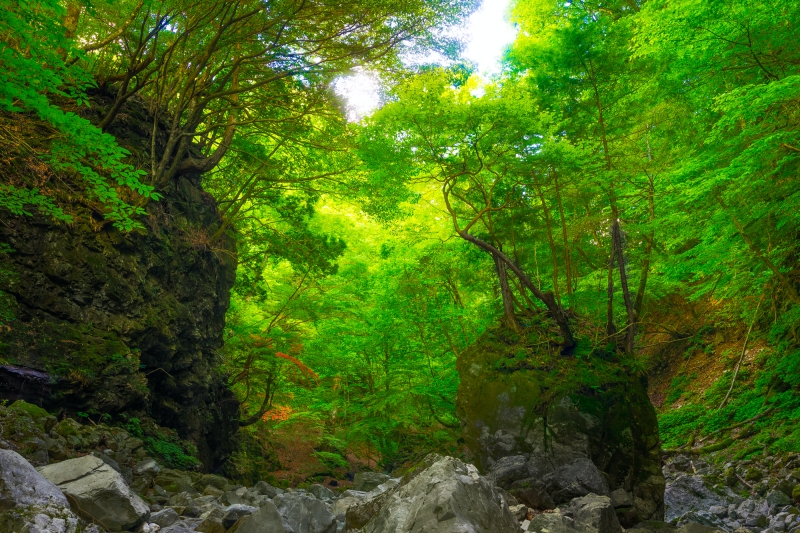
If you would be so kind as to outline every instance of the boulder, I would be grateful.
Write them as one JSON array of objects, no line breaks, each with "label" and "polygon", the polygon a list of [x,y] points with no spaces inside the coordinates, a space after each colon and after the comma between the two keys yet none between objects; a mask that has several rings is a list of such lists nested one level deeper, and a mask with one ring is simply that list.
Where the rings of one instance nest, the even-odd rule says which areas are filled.
[{"label": "boulder", "polygon": [[709,526],[694,522],[690,522],[675,530],[675,533],[725,533],[725,530]]},{"label": "boulder", "polygon": [[528,458],[522,455],[500,457],[489,469],[487,476],[495,485],[507,489],[516,481],[530,477],[527,466]]},{"label": "boulder", "polygon": [[593,532],[602,533],[622,533],[622,529],[609,497],[592,494],[588,495],[574,499],[570,503],[570,510],[574,519],[580,530],[589,533]]},{"label": "boulder", "polygon": [[174,524],[179,520],[179,516],[177,512],[173,509],[168,507],[157,512],[152,514],[149,519],[149,523],[154,523],[158,525],[162,528],[168,527]]},{"label": "boulder", "polygon": [[553,500],[557,505],[588,494],[609,495],[609,488],[607,482],[595,464],[589,458],[579,458],[572,462],[559,467],[545,477],[544,482]]},{"label": "boulder", "polygon": [[629,530],[638,533],[673,533],[677,527],[675,525],[659,521],[646,521],[638,524]]},{"label": "boulder", "polygon": [[284,490],[279,488],[274,487],[264,481],[259,481],[254,487],[263,495],[273,498],[278,495],[284,493]]},{"label": "boulder", "polygon": [[245,505],[233,505],[226,509],[225,513],[222,519],[222,525],[227,529],[229,528],[243,517],[251,515],[257,510],[257,508]]},{"label": "boulder", "polygon": [[557,510],[552,513],[545,513],[534,516],[528,526],[527,531],[532,531],[538,533],[622,533],[622,529],[609,497],[592,494],[571,500],[567,508]]},{"label": "boulder", "polygon": [[369,492],[391,478],[387,475],[382,473],[370,472],[360,472],[355,474],[353,482],[353,486],[354,490]]},{"label": "boulder", "polygon": [[288,523],[285,517],[281,515],[275,505],[271,502],[267,502],[255,512],[248,517],[243,519],[240,525],[235,530],[236,533],[306,533],[305,531],[293,529]]},{"label": "boulder", "polygon": [[34,505],[43,506],[53,505],[65,508],[69,507],[69,502],[62,492],[56,485],[47,479],[20,455],[13,451],[0,449],[0,509],[9,509],[19,507],[25,507]]},{"label": "boulder", "polygon": [[312,494],[317,498],[321,500],[329,500],[335,498],[335,493],[331,490],[323,485],[317,484],[313,484],[308,488],[308,492]]},{"label": "boulder", "polygon": [[40,473],[57,486],[69,499],[78,513],[112,531],[120,531],[129,529],[145,521],[150,515],[150,509],[139,496],[132,492],[120,474],[97,457],[85,456],[42,467]]},{"label": "boulder", "polygon": [[[446,533],[466,531],[473,533],[516,533],[519,529],[519,524],[494,488],[490,481],[479,475],[475,467],[452,457],[434,457],[425,460],[431,466],[420,472],[405,484],[374,498],[382,500],[380,507],[363,529],[363,533]],[[350,510],[347,511],[348,529],[350,526]]]},{"label": "boulder", "polygon": [[181,471],[166,468],[161,470],[154,480],[154,484],[169,492],[177,493],[184,492],[189,492],[193,491],[191,478]]},{"label": "boulder", "polygon": [[527,478],[515,481],[509,488],[509,493],[516,499],[537,510],[542,510],[553,509],[555,506],[555,502],[548,492],[545,484],[540,478],[534,477]]},{"label": "boulder", "polygon": [[78,523],[77,517],[70,511],[68,500],[58,488],[33,468],[22,456],[11,450],[0,450],[0,531],[7,533],[66,532],[70,533],[76,531]]},{"label": "boulder", "polygon": [[133,469],[134,474],[138,476],[148,476],[153,477],[157,476],[161,472],[161,468],[153,458],[147,457],[142,460],[136,463]]},{"label": "boulder", "polygon": [[273,498],[272,502],[286,522],[296,533],[335,533],[337,526],[335,517],[322,502],[308,495],[296,493],[284,493]]},{"label": "boulder", "polygon": [[730,501],[706,486],[704,478],[698,475],[685,475],[681,474],[666,487],[664,498],[666,506],[666,520],[670,522],[691,511],[706,510],[713,506],[723,506],[727,507]]},{"label": "boulder", "polygon": [[[464,439],[476,458],[480,469],[498,480],[498,486],[505,488],[517,481],[532,478],[544,481],[546,476],[581,459],[591,461],[606,482],[604,490],[598,477],[592,475],[591,488],[583,486],[578,479],[548,487],[551,498],[557,503],[590,491],[607,493],[621,488],[631,495],[632,506],[621,513],[626,528],[645,520],[664,520],[663,498],[665,482],[661,469],[660,444],[656,414],[648,396],[646,379],[638,376],[607,375],[599,387],[582,387],[580,363],[530,347],[541,345],[539,340],[500,326],[488,329],[475,344],[460,354],[457,364],[460,380],[456,402],[456,413],[461,421]],[[553,383],[550,368],[557,364],[560,372],[557,383]],[[519,456],[528,457],[527,472],[521,468]],[[572,383],[571,389],[555,392],[559,384]],[[509,456],[516,458],[506,463],[496,465]]]}]

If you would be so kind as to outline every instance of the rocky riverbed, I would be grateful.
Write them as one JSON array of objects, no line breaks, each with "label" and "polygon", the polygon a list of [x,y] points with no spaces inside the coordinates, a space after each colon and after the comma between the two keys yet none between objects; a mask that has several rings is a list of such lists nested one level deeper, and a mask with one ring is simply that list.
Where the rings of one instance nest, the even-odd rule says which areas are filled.
[{"label": "rocky riverbed", "polygon": [[[604,476],[588,459],[579,459],[533,483],[509,483],[527,464],[522,455],[498,461],[485,477],[473,466],[451,457],[431,456],[400,479],[376,472],[357,473],[349,489],[314,484],[302,489],[282,489],[261,481],[249,488],[217,475],[167,468],[149,454],[142,440],[117,427],[80,424],[70,419],[58,420],[34,406],[20,402],[0,409],[0,531],[11,533],[98,533],[122,531],[145,533],[446,533],[465,531],[480,533],[512,533],[525,530],[540,533],[623,533],[620,518],[625,518],[635,496],[622,489],[610,490]],[[800,511],[793,500],[800,499],[800,455],[789,455],[717,464],[712,456],[675,455],[664,462],[666,521],[646,521],[627,528],[634,533],[707,533],[714,532],[761,533],[794,532],[800,530]],[[561,500],[558,505],[528,507],[532,496]]]}]

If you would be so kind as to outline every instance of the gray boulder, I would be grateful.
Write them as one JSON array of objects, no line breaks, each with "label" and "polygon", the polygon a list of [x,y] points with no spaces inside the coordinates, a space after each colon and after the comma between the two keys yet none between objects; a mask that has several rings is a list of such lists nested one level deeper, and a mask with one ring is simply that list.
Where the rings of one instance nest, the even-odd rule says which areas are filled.
[{"label": "gray boulder", "polygon": [[[431,465],[411,479],[407,483],[377,497],[383,500],[379,510],[363,528],[363,533],[444,533],[459,532],[482,533],[516,533],[519,529],[519,524],[494,488],[492,483],[479,475],[475,467],[452,457],[430,457],[426,462]],[[350,513],[348,509],[348,528],[350,520]]]},{"label": "gray boulder", "polygon": [[266,502],[264,505],[244,520],[236,530],[236,533],[305,533],[305,531],[293,529],[288,523],[285,517],[281,515],[275,505],[271,502]]},{"label": "gray boulder", "polygon": [[544,482],[551,497],[557,505],[588,494],[609,495],[609,489],[608,484],[599,470],[589,458],[579,458],[568,464],[559,467],[552,473],[545,476]]},{"label": "gray boulder", "polygon": [[636,533],[673,533],[677,527],[675,525],[659,521],[645,521],[634,526],[628,531],[633,531]]},{"label": "gray boulder", "polygon": [[679,475],[673,482],[668,484],[665,490],[664,500],[666,509],[665,520],[670,522],[692,511],[706,511],[713,506],[727,506],[731,503],[729,499],[723,497],[706,486],[702,476]]},{"label": "gray boulder", "polygon": [[354,490],[368,492],[389,480],[389,476],[385,474],[373,472],[358,472],[354,477],[353,486]]},{"label": "gray boulder", "polygon": [[329,500],[335,498],[335,493],[331,490],[323,485],[317,484],[313,484],[308,488],[308,492],[312,494],[317,498],[321,500]]},{"label": "gray boulder", "polygon": [[516,481],[531,477],[530,476],[527,465],[528,459],[522,455],[515,455],[501,458],[494,463],[489,470],[487,477],[497,486],[507,489]]},{"label": "gray boulder", "polygon": [[570,510],[575,521],[581,530],[588,533],[592,532],[603,533],[622,533],[622,529],[609,497],[593,494],[588,495],[574,499],[570,503]]},{"label": "gray boulder", "polygon": [[147,457],[142,460],[136,463],[133,469],[134,474],[138,476],[146,476],[155,477],[160,473],[161,469],[157,462],[153,458]]},{"label": "gray boulder", "polygon": [[146,520],[150,514],[149,508],[139,496],[132,492],[120,474],[97,457],[85,456],[42,467],[40,473],[57,486],[68,497],[78,513],[112,531],[123,531],[134,527]]},{"label": "gray boulder", "polygon": [[260,481],[255,485],[255,489],[259,491],[263,495],[273,498],[278,495],[284,493],[284,490],[279,488],[274,487],[264,481]]},{"label": "gray boulder", "polygon": [[609,497],[592,494],[571,500],[568,507],[556,511],[552,513],[545,513],[534,516],[526,530],[538,533],[622,533],[622,529]]},{"label": "gray boulder", "polygon": [[550,495],[544,482],[540,479],[536,477],[527,478],[515,481],[509,488],[509,493],[516,499],[524,503],[530,507],[539,510],[552,509],[556,506],[553,499]]},{"label": "gray boulder", "polygon": [[36,505],[41,506],[53,505],[68,508],[69,504],[66,497],[56,485],[47,479],[20,455],[13,451],[0,449],[0,508],[6,509]]},{"label": "gray boulder", "polygon": [[173,509],[168,507],[162,510],[152,514],[149,520],[150,523],[154,523],[158,525],[162,528],[168,527],[174,524],[179,520],[179,516],[177,512]]},{"label": "gray boulder", "polygon": [[222,520],[222,524],[227,530],[243,517],[251,515],[257,510],[257,508],[245,505],[232,505],[226,510]]},{"label": "gray boulder", "polygon": [[75,531],[78,525],[78,519],[70,510],[68,500],[58,488],[33,468],[22,456],[10,450],[0,450],[0,530],[4,533],[27,533],[50,532],[71,533]]},{"label": "gray boulder", "polygon": [[322,502],[315,498],[304,494],[294,493],[285,493],[275,497],[272,501],[289,526],[297,533],[334,533],[336,529],[336,521],[334,516]]}]

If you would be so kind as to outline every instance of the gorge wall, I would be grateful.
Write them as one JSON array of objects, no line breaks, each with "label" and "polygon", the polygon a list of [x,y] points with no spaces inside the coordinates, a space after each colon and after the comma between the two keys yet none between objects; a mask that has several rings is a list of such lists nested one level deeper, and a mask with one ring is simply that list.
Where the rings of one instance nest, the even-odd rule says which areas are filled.
[{"label": "gorge wall", "polygon": [[[212,244],[209,237],[221,223],[215,200],[203,190],[199,174],[185,174],[160,191],[164,198],[146,205],[145,229],[123,234],[87,208],[71,224],[57,223],[43,216],[21,217],[1,216],[0,240],[14,251],[0,255],[5,276],[0,276],[0,285],[13,318],[0,334],[0,396],[11,399],[21,398],[53,410],[85,413],[96,419],[103,414],[150,417],[160,425],[176,429],[183,438],[193,441],[206,468],[216,468],[233,449],[233,437],[238,427],[238,402],[226,384],[226,377],[217,373],[225,316],[236,271],[236,245],[230,236]],[[148,153],[152,120],[142,102],[130,102],[110,131],[138,164]],[[94,104],[104,105],[101,97]]]}]

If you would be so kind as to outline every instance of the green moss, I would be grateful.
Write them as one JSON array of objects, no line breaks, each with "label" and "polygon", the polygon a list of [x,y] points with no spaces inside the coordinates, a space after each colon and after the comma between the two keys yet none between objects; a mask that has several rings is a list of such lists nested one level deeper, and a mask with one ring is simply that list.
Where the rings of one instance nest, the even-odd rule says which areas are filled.
[{"label": "green moss", "polygon": [[28,415],[36,421],[42,420],[50,416],[51,416],[46,410],[33,404],[28,403],[22,400],[17,400],[8,408]]},{"label": "green moss", "polygon": [[792,498],[795,502],[800,503],[800,485],[796,485],[798,486],[795,486],[792,492]]},{"label": "green moss", "polygon": [[753,468],[749,468],[746,473],[745,478],[746,481],[759,481],[763,478],[763,474],[760,470]]}]

